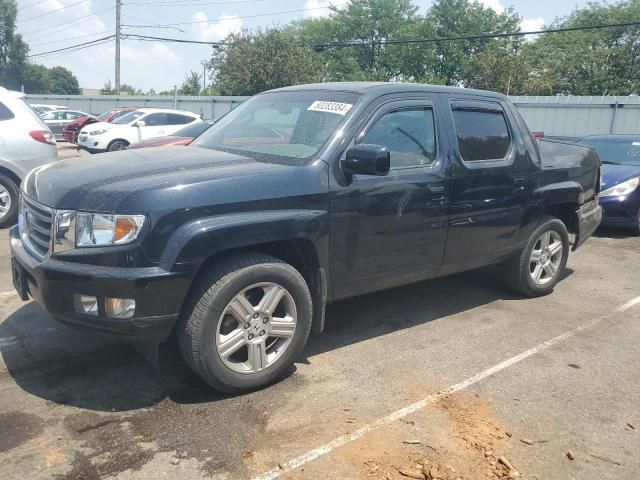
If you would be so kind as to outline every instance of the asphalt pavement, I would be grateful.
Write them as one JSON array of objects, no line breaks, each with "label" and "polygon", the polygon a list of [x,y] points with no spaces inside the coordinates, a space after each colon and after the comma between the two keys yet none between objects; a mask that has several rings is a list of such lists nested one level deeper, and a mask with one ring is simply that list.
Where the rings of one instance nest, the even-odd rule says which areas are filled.
[{"label": "asphalt pavement", "polygon": [[304,356],[284,381],[249,395],[227,396],[212,391],[185,368],[173,343],[165,346],[160,370],[146,364],[131,345],[73,330],[56,323],[34,302],[21,302],[11,287],[7,230],[0,230],[0,479],[13,479],[286,478],[385,479],[430,478],[630,479],[640,478],[640,283],[640,238],[612,232],[599,233],[570,257],[566,275],[553,294],[539,299],[521,299],[504,287],[496,269],[488,268],[336,303],[328,308],[326,333],[312,335]]}]

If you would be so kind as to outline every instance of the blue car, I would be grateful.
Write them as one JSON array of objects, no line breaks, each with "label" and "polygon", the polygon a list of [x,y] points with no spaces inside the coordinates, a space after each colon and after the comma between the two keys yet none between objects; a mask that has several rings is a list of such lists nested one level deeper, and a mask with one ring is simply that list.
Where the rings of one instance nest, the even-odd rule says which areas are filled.
[{"label": "blue car", "polygon": [[600,199],[600,203],[603,208],[603,215],[602,226],[631,228],[635,233],[640,235],[640,135],[600,135],[584,137],[577,142],[595,148],[603,164]]}]

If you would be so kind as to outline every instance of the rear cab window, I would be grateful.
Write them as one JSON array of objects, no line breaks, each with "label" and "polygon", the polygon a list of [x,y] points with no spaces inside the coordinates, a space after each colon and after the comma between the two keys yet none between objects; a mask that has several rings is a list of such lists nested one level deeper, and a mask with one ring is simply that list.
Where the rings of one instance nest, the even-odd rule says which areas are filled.
[{"label": "rear cab window", "polygon": [[14,115],[12,111],[5,105],[1,102],[0,103],[0,121],[2,121],[9,120],[14,118]]},{"label": "rear cab window", "polygon": [[471,101],[453,101],[451,105],[456,137],[461,158],[465,163],[505,161],[511,149],[512,138],[508,122],[504,111],[501,105],[495,102],[475,100]]}]

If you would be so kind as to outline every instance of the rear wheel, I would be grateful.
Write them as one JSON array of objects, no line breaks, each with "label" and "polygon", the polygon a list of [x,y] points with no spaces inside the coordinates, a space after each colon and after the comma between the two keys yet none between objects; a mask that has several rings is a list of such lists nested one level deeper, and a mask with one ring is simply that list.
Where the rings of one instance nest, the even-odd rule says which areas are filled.
[{"label": "rear wheel", "polygon": [[113,140],[109,145],[107,149],[108,153],[109,152],[124,150],[128,147],[129,143],[123,140]]},{"label": "rear wheel", "polygon": [[0,229],[15,224],[18,213],[19,188],[11,179],[4,175],[0,174]]},{"label": "rear wheel", "polygon": [[190,297],[178,327],[178,339],[181,352],[188,365],[207,383],[217,389],[228,393],[252,390],[269,384],[285,375],[294,361],[302,353],[310,330],[312,309],[311,296],[303,276],[290,265],[274,257],[260,254],[248,254],[230,258],[216,266],[199,284]]},{"label": "rear wheel", "polygon": [[551,292],[559,280],[567,263],[569,248],[568,232],[563,222],[555,218],[546,217],[541,225],[536,229],[520,254],[504,264],[505,279],[509,287],[527,296],[533,297],[545,295]]}]

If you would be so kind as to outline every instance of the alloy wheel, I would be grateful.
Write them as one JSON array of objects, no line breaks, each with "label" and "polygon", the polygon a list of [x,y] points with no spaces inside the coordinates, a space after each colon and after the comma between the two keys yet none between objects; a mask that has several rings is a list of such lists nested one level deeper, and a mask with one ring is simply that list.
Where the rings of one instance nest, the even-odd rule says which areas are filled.
[{"label": "alloy wheel", "polygon": [[4,186],[0,184],[0,221],[8,214],[10,210],[12,205],[12,201],[10,193]]},{"label": "alloy wheel", "polygon": [[260,372],[270,366],[279,359],[291,343],[295,332],[297,320],[296,306],[292,296],[283,286],[270,282],[253,284],[236,295],[225,308],[218,323],[215,342],[217,353],[225,365],[234,372],[249,374]]},{"label": "alloy wheel", "polygon": [[563,250],[563,244],[560,234],[552,230],[548,230],[541,235],[536,241],[530,254],[529,269],[530,274],[533,281],[536,285],[544,285],[551,281],[558,273],[562,262]]}]

